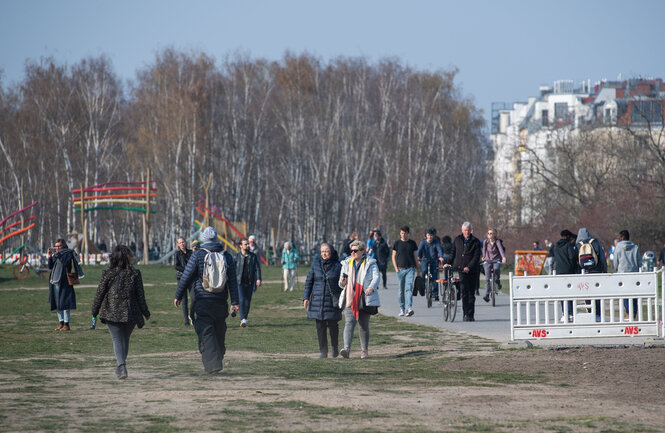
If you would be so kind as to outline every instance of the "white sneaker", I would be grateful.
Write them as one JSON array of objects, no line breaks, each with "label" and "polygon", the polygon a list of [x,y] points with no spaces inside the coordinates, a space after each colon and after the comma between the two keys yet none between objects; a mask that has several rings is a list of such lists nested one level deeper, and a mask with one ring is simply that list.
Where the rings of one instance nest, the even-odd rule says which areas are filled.
[{"label": "white sneaker", "polygon": [[414,311],[411,309],[410,309],[406,312],[406,316],[409,317],[414,315]]},{"label": "white sneaker", "polygon": [[405,314],[404,310],[400,310],[400,312],[398,316],[405,316]]},{"label": "white sneaker", "polygon": [[247,319],[242,319],[240,323],[240,326],[243,328],[247,327]]}]

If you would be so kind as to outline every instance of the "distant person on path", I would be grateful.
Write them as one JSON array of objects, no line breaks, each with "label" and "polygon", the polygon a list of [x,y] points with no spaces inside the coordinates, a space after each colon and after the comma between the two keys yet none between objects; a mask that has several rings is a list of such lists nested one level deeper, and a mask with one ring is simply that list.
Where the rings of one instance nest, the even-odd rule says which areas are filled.
[{"label": "distant person on path", "polygon": [[665,244],[664,242],[663,247],[660,252],[657,259],[657,264],[660,268],[661,267],[665,265]]},{"label": "distant person on path", "polygon": [[413,296],[413,286],[415,274],[415,268],[418,262],[417,252],[418,247],[414,240],[409,239],[410,228],[405,225],[400,228],[400,239],[394,242],[392,252],[392,260],[397,276],[399,284],[398,291],[400,310],[399,316],[413,316],[414,312],[412,308]]},{"label": "distant person on path", "polygon": [[382,236],[381,231],[377,230],[374,232],[375,241],[374,245],[375,257],[382,279],[383,288],[387,290],[387,268],[390,258],[390,247]]},{"label": "distant person on path", "polygon": [[534,241],[532,245],[532,250],[536,251],[540,251],[541,250],[540,246],[539,241]]},{"label": "distant person on path", "polygon": [[490,267],[493,268],[498,290],[501,290],[500,275],[501,264],[506,264],[506,257],[502,241],[497,238],[497,234],[495,229],[489,228],[487,234],[487,238],[484,240],[482,248],[482,258],[485,276],[485,295],[482,299],[486,302],[489,302],[489,297],[491,288],[490,275]]},{"label": "distant person on path", "polygon": [[545,249],[548,251],[548,255],[547,255],[545,260],[544,265],[545,272],[550,276],[553,272],[553,259],[552,250],[553,244],[548,240],[550,239],[545,239],[544,242]]},{"label": "distant person on path", "polygon": [[79,279],[83,278],[84,274],[78,262],[77,255],[75,251],[67,247],[67,242],[63,239],[58,239],[54,244],[54,249],[49,248],[47,254],[48,266],[51,270],[49,280],[49,300],[51,307],[51,311],[56,310],[59,321],[59,326],[54,330],[59,331],[70,331],[70,310],[76,309],[76,294],[73,286],[69,281],[68,274],[76,273]]},{"label": "distant person on path", "polygon": [[98,317],[108,327],[112,340],[117,363],[116,375],[119,380],[127,378],[126,360],[128,355],[129,340],[135,326],[141,328],[145,325],[144,318],[149,321],[150,313],[145,298],[141,272],[133,267],[134,256],[126,245],[118,245],[112,252],[108,268],[103,270],[92,306],[92,317]]},{"label": "distant person on path", "polygon": [[284,242],[284,247],[281,258],[281,262],[283,269],[284,287],[284,291],[293,291],[295,284],[296,277],[297,263],[300,257],[292,246],[290,242]]},{"label": "distant person on path", "polygon": [[[641,257],[641,253],[639,247],[630,240],[630,235],[628,230],[622,230],[619,234],[619,241],[616,245],[614,253],[614,266],[618,273],[639,272],[642,264]],[[636,318],[638,313],[637,297],[632,299],[633,309],[633,318]],[[626,319],[630,319],[628,299],[624,299],[623,302]]]},{"label": "distant person on path", "polygon": [[454,252],[455,252],[451,237],[447,235],[443,236],[441,241],[441,245],[443,256],[443,261],[444,265],[447,264],[452,264],[454,256]]},{"label": "distant person on path", "polygon": [[249,251],[257,256],[258,259],[260,260],[265,257],[262,249],[261,249],[256,241],[256,237],[254,235],[250,235],[248,238],[249,246]]},{"label": "distant person on path", "polygon": [[344,259],[350,255],[350,245],[353,241],[358,239],[358,235],[356,232],[352,232],[349,236],[348,238],[344,239],[343,243],[342,241],[341,254],[342,254],[341,259]]},{"label": "distant person on path", "polygon": [[[187,248],[187,243],[184,237],[179,237],[177,240],[177,249],[174,255],[174,267],[176,271],[176,278],[178,282],[182,275],[193,252]],[[186,327],[191,325],[191,319],[188,308],[188,293],[192,288],[188,288],[184,293],[182,304],[182,310]],[[194,300],[192,298],[191,303],[193,304]]]},{"label": "distant person on path", "polygon": [[374,245],[375,239],[374,234],[376,230],[377,229],[371,229],[368,235],[368,238],[366,242],[366,254],[371,258],[375,258]]},{"label": "distant person on path", "polygon": [[475,321],[475,295],[477,287],[479,283],[479,266],[482,246],[480,240],[472,235],[472,224],[468,221],[463,223],[461,228],[462,234],[458,235],[453,242],[455,249],[455,253],[452,266],[456,270],[460,271],[460,280],[462,291],[463,321]]},{"label": "distant person on path", "polygon": [[261,273],[260,260],[258,256],[250,251],[250,245],[248,239],[243,239],[240,243],[240,249],[235,258],[236,269],[238,280],[239,306],[240,320],[240,326],[244,328],[248,325],[247,321],[253,293],[261,286]]},{"label": "distant person on path", "polygon": [[[356,240],[350,244],[351,256],[342,262],[341,274],[338,282],[340,288],[344,288],[345,304],[344,313],[345,317],[344,338],[344,347],[340,353],[345,358],[349,357],[354,330],[357,322],[359,326],[359,335],[361,346],[361,359],[368,358],[369,332],[369,323],[371,315],[377,314],[380,304],[378,292],[379,274],[375,259],[368,257],[365,252],[365,246],[363,242]],[[363,296],[365,300],[365,307],[363,307]]]},{"label": "distant person on path", "polygon": [[[574,274],[579,273],[578,256],[578,252],[575,243],[576,235],[568,230],[563,230],[560,234],[561,238],[552,246],[551,251],[553,262],[553,273],[557,275]],[[565,310],[563,300],[561,304],[562,313],[561,322],[566,322],[566,320],[570,322],[574,321],[573,301],[567,301],[567,313]]]},{"label": "distant person on path", "polygon": [[[417,255],[420,261],[423,280],[427,274],[428,267],[434,282],[438,279],[438,270],[439,264],[443,265],[443,254],[440,241],[436,237],[436,230],[433,228],[428,228],[426,231],[425,239],[421,240],[417,250]],[[439,301],[438,284],[434,283],[433,289],[432,294],[436,301]]]},{"label": "distant person on path", "polygon": [[[201,248],[193,253],[178,284],[174,300],[174,306],[179,308],[185,292],[193,284],[195,301],[193,306],[194,314],[193,320],[195,329],[198,336],[198,345],[205,371],[209,374],[214,374],[222,371],[225,352],[226,317],[228,317],[229,311],[227,300],[230,295],[232,311],[238,311],[238,293],[236,268],[233,258],[217,240],[217,233],[214,228],[208,227],[200,234]],[[226,283],[221,291],[217,293],[203,289],[204,262],[209,251],[223,254],[226,270]]]},{"label": "distant person on path", "polygon": [[340,272],[342,267],[337,252],[327,243],[322,243],[320,249],[320,256],[316,256],[313,260],[305,282],[303,298],[303,304],[309,320],[316,320],[316,327],[320,354],[320,358],[328,358],[328,342],[327,333],[330,333],[330,344],[332,348],[332,357],[336,358],[339,354],[339,322],[342,317],[342,312],[338,307],[338,300],[342,290],[339,286]]}]

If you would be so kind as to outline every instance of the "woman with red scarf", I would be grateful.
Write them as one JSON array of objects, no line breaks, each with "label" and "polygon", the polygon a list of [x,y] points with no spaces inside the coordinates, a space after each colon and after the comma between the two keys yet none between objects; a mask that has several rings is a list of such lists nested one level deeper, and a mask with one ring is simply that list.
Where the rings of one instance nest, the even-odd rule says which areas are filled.
[{"label": "woman with red scarf", "polygon": [[361,358],[368,358],[369,328],[370,316],[377,313],[380,305],[379,295],[377,289],[380,279],[378,266],[375,259],[368,257],[365,253],[365,244],[361,241],[355,240],[350,245],[351,255],[342,262],[342,269],[340,275],[339,286],[344,289],[343,293],[345,308],[344,348],[340,351],[341,356],[348,359],[356,322],[360,326],[359,334],[361,345]]}]

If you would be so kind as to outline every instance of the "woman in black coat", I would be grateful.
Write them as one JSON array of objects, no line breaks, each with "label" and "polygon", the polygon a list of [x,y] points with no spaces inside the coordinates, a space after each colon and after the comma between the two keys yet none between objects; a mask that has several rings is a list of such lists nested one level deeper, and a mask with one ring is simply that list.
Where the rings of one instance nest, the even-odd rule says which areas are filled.
[{"label": "woman in black coat", "polygon": [[336,301],[339,297],[341,290],[337,283],[339,279],[341,268],[336,251],[328,243],[322,243],[319,256],[315,256],[306,279],[303,301],[309,319],[315,319],[320,352],[320,357],[325,359],[328,355],[328,344],[326,330],[329,330],[332,349],[332,358],[337,357],[339,353],[338,346],[339,327],[338,323],[342,317],[341,311],[338,307]]},{"label": "woman in black coat", "polygon": [[128,354],[129,338],[135,326],[144,327],[144,318],[149,321],[150,315],[145,298],[141,272],[132,266],[134,257],[130,249],[123,245],[118,245],[111,254],[109,267],[102,271],[101,279],[92,306],[92,317],[99,315],[100,320],[107,325],[112,338],[114,350],[117,362],[116,375],[119,379],[127,378],[126,359]]},{"label": "woman in black coat", "polygon": [[65,239],[58,239],[54,245],[54,251],[50,247],[47,254],[48,262],[48,266],[51,271],[49,279],[49,299],[51,310],[57,310],[59,321],[59,326],[54,330],[59,331],[70,331],[70,310],[76,309],[76,295],[73,285],[69,283],[67,273],[76,273],[79,279],[85,277],[77,260],[77,255],[75,251],[68,248]]}]

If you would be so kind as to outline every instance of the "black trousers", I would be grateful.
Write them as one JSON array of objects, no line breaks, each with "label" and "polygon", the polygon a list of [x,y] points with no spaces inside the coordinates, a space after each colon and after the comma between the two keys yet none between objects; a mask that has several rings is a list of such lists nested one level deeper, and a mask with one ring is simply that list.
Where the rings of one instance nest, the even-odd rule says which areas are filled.
[{"label": "black trousers", "polygon": [[205,298],[198,298],[193,306],[195,313],[194,324],[198,339],[199,350],[201,354],[205,371],[209,373],[221,370],[223,366],[222,363],[225,353],[225,342],[226,324],[225,320],[228,315],[228,305],[226,300],[211,299]]},{"label": "black trousers", "polygon": [[462,299],[463,315],[472,318],[474,317],[475,309],[475,294],[478,287],[479,280],[479,276],[478,272],[470,272],[468,273],[460,272],[460,280],[462,291]]},{"label": "black trousers", "polygon": [[379,269],[382,279],[382,283],[385,290],[387,287],[387,267],[379,267]]},{"label": "black trousers", "polygon": [[338,346],[339,328],[338,321],[332,320],[318,320],[317,318],[316,322],[317,334],[319,345],[320,353],[328,354],[328,344],[327,339],[326,330],[328,330],[330,335],[330,342],[334,352],[338,350]]}]

